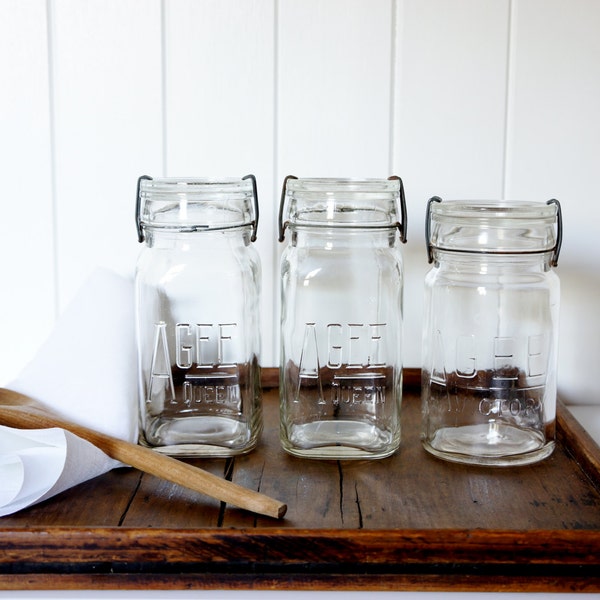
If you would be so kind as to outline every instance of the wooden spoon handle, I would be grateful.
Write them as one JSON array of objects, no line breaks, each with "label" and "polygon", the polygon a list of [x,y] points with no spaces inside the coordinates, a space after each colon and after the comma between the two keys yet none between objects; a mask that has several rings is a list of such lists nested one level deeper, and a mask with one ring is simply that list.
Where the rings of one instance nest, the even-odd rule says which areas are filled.
[{"label": "wooden spoon handle", "polygon": [[[276,500],[228,481],[201,469],[141,446],[124,441],[88,428],[50,415],[34,406],[29,398],[10,390],[0,388],[0,423],[11,427],[28,429],[58,427],[66,430],[91,443],[112,458],[142,471],[252,512],[276,518],[283,518],[288,506]],[[5,399],[8,404],[2,404]]]}]

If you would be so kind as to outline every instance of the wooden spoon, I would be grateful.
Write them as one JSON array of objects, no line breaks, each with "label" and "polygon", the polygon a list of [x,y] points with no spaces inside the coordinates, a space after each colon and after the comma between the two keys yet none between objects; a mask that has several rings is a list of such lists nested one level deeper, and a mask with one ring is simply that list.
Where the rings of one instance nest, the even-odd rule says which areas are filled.
[{"label": "wooden spoon", "polygon": [[139,445],[133,444],[62,419],[31,398],[17,392],[4,388],[0,388],[0,424],[16,428],[29,429],[39,429],[55,427],[64,429],[91,443],[112,458],[145,472],[255,513],[281,519],[286,512],[288,506],[276,500],[223,479],[206,471]]}]

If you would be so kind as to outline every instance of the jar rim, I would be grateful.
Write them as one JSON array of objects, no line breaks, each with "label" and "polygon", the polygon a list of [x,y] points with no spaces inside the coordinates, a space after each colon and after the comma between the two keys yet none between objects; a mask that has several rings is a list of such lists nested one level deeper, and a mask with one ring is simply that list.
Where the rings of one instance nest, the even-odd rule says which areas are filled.
[{"label": "jar rim", "polygon": [[280,228],[280,240],[282,242],[284,227],[298,225],[334,228],[399,228],[404,242],[404,226],[406,214],[403,187],[399,176],[386,179],[346,178],[296,178],[291,176],[285,179],[280,208],[279,222]]},{"label": "jar rim", "polygon": [[431,202],[431,213],[432,217],[442,218],[446,217],[454,219],[504,219],[532,219],[537,220],[548,219],[555,220],[558,210],[556,205],[541,202],[509,200],[445,200],[441,202]]},{"label": "jar rim", "polygon": [[234,193],[239,190],[244,192],[248,191],[252,191],[252,186],[251,181],[232,177],[215,178],[203,177],[164,177],[166,178],[145,179],[140,182],[140,193],[163,194],[195,193],[202,194],[210,194],[221,191]]},{"label": "jar rim", "polygon": [[253,229],[252,241],[256,240],[256,229],[258,222],[258,201],[256,191],[256,182],[253,174],[242,177],[175,177],[153,178],[144,175],[138,179],[138,192],[136,200],[136,220],[138,231],[138,240],[143,242],[145,229],[166,229],[196,232],[227,229],[252,225]]},{"label": "jar rim", "polygon": [[369,178],[320,177],[310,177],[308,178],[302,178],[288,179],[286,185],[288,190],[292,192],[318,193],[327,192],[354,193],[354,192],[367,193],[398,192],[400,188],[400,183],[398,179]]}]

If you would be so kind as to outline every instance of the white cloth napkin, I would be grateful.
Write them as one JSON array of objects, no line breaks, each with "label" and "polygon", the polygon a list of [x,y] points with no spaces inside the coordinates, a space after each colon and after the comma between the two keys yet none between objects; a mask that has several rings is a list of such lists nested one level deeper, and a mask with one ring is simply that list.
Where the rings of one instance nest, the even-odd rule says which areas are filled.
[{"label": "white cloth napkin", "polygon": [[[133,282],[108,270],[98,269],[88,279],[60,318],[48,339],[18,377],[5,387],[30,396],[65,419],[130,442],[137,441],[136,356],[134,329]],[[84,440],[62,429],[24,430],[0,427],[0,517],[13,513],[121,465]]]}]

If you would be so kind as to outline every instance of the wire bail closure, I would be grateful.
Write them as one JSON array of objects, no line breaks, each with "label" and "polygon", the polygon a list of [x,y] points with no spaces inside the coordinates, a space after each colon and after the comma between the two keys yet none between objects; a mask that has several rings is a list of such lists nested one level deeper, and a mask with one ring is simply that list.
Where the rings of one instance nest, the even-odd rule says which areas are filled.
[{"label": "wire bail closure", "polygon": [[252,184],[252,188],[254,208],[254,214],[255,218],[252,222],[252,228],[251,241],[255,242],[257,238],[257,233],[259,218],[259,207],[256,177],[252,174],[248,174],[240,179],[245,180],[250,179]]},{"label": "wire bail closure", "polygon": [[552,258],[550,264],[555,268],[558,264],[558,259],[562,243],[563,232],[562,211],[560,203],[557,199],[551,199],[546,202],[546,205],[555,204],[557,208],[557,235],[556,242]]},{"label": "wire bail closure", "polygon": [[425,228],[425,233],[427,249],[428,262],[431,263],[433,262],[433,254],[431,240],[430,236],[431,228],[431,207],[434,202],[442,202],[442,199],[438,196],[433,196],[428,202],[426,211]]},{"label": "wire bail closure", "polygon": [[293,175],[289,175],[285,177],[283,184],[280,201],[279,211],[278,218],[278,228],[279,234],[278,239],[279,243],[284,241],[285,234],[285,230],[290,222],[288,221],[283,222],[283,216],[286,193],[287,182],[291,179],[297,180],[299,178]]},{"label": "wire bail closure", "polygon": [[[254,219],[251,223],[252,227],[251,241],[255,242],[257,238],[257,234],[259,218],[259,207],[257,187],[256,177],[252,174],[248,174],[241,178],[241,180],[246,180],[250,179],[252,186],[253,203],[254,213]],[[143,180],[153,181],[152,177],[147,175],[143,175],[138,178],[136,196],[136,208],[135,217],[137,234],[139,243],[143,242],[145,238],[141,220],[141,184]]]},{"label": "wire bail closure", "polygon": [[[562,212],[560,202],[556,199],[551,199],[546,202],[547,205],[554,204],[557,208],[557,225],[556,242],[554,247],[552,250],[553,254],[549,264],[555,268],[558,264],[558,260],[562,243],[563,231]],[[434,202],[442,203],[442,199],[438,196],[434,196],[429,199],[426,211],[425,232],[428,262],[431,264],[433,261],[433,246],[431,242],[431,208]]]},{"label": "wire bail closure", "polygon": [[[397,222],[393,225],[399,229],[399,238],[402,243],[406,243],[407,239],[407,215],[405,195],[402,179],[399,176],[393,175],[387,178],[389,182],[395,180],[399,181],[399,192],[400,206],[401,222]],[[287,183],[291,179],[297,180],[299,177],[292,175],[287,175],[284,180],[281,194],[278,218],[278,241],[283,243],[285,236],[285,231],[289,224],[289,221],[283,221],[283,216],[285,204]]]},{"label": "wire bail closure", "polygon": [[143,180],[152,180],[153,178],[147,175],[143,175],[138,178],[137,184],[136,203],[136,212],[135,216],[136,222],[136,228],[138,236],[138,242],[141,243],[144,241],[144,234],[143,229],[141,223],[141,184]]},{"label": "wire bail closure", "polygon": [[395,180],[399,181],[400,209],[402,222],[397,222],[396,225],[398,227],[400,234],[399,236],[402,243],[406,243],[407,239],[407,213],[405,195],[404,187],[402,179],[399,176],[393,175],[389,177],[388,176],[388,180]]}]

